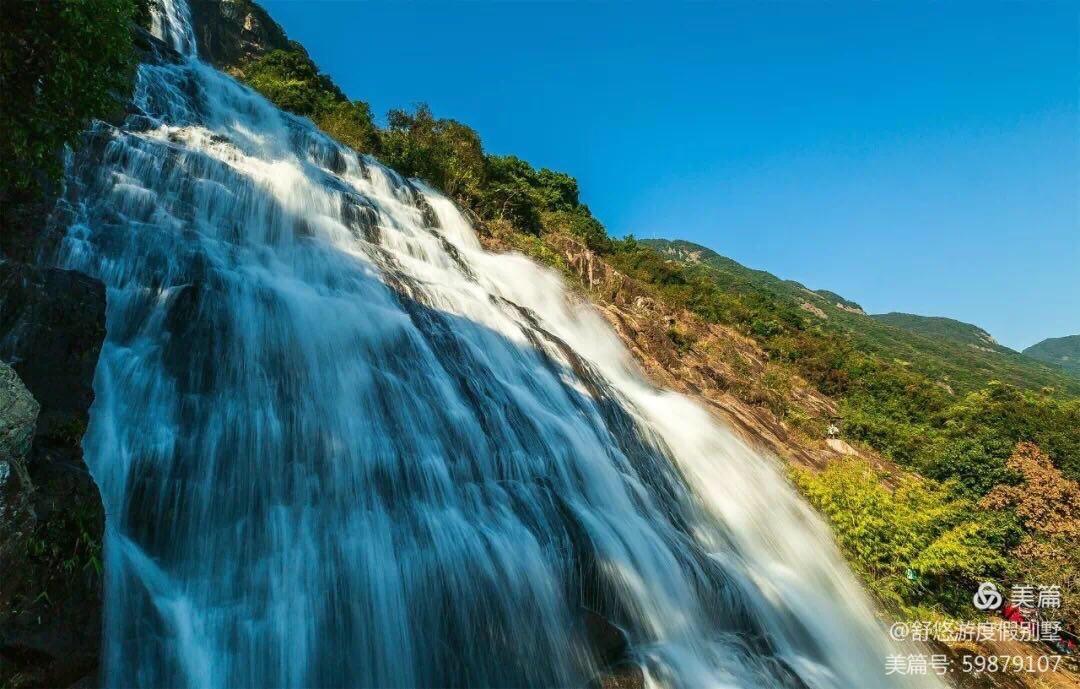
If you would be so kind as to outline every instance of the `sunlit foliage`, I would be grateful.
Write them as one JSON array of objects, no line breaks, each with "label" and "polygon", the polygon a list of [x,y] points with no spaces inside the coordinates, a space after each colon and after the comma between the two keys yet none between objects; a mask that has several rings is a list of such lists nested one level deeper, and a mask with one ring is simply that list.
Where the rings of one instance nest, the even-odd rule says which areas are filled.
[{"label": "sunlit foliage", "polygon": [[245,81],[280,108],[308,118],[333,137],[362,153],[373,153],[378,150],[379,138],[368,104],[360,100],[349,101],[330,78],[320,72],[303,49],[296,44],[292,50],[272,50],[242,66],[239,73]]},{"label": "sunlit foliage", "polygon": [[963,613],[970,604],[971,593],[976,582],[1007,577],[1014,569],[1003,551],[1019,542],[1019,530],[1014,520],[1000,513],[979,510],[976,504],[957,495],[952,485],[943,485],[908,474],[888,477],[861,459],[847,458],[834,461],[818,474],[808,469],[794,469],[795,481],[808,500],[828,521],[844,554],[882,601],[900,612],[926,608],[953,614]]}]

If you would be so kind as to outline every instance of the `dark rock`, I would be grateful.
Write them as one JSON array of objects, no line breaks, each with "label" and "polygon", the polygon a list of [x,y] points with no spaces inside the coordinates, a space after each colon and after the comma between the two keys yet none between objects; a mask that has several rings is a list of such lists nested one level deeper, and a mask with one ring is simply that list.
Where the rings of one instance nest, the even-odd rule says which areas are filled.
[{"label": "dark rock", "polygon": [[[0,487],[0,573],[0,687],[64,686],[96,683],[101,623],[101,547],[104,530],[104,512],[97,487],[83,461],[81,443],[93,397],[93,376],[105,331],[105,292],[100,282],[72,272],[0,261],[0,360],[8,363],[41,407],[25,460],[11,472]],[[0,411],[12,428],[25,414],[10,406]]]},{"label": "dark rock", "polygon": [[[79,417],[84,419],[93,399],[93,376],[105,331],[105,290],[101,282],[75,272],[51,268],[40,268],[13,262],[2,262],[0,266],[0,359],[11,365],[43,408],[34,449],[40,452],[39,441],[43,439],[55,440],[61,445],[53,450],[70,449],[70,438],[64,436],[68,425]],[[74,454],[81,463],[81,450],[76,448]]]},{"label": "dark rock", "polygon": [[[13,369],[0,360],[0,462],[16,463],[24,461],[31,447],[33,435],[40,406],[25,387]],[[5,478],[5,472],[0,469],[0,482]],[[0,503],[0,512],[4,504]]]},{"label": "dark rock", "polygon": [[643,689],[645,684],[643,668],[629,657],[630,639],[625,631],[602,615],[587,608],[582,608],[582,623],[585,637],[599,666],[603,668],[589,683],[589,689]]},{"label": "dark rock", "polygon": [[611,665],[623,659],[629,646],[628,637],[622,629],[595,611],[583,608],[583,623],[586,637],[594,651],[595,655],[602,665]]},{"label": "dark rock", "polygon": [[421,211],[422,221],[425,227],[436,228],[440,228],[440,223],[437,214],[426,198],[420,190],[412,181],[406,180],[406,184],[411,193],[414,205]]},{"label": "dark rock", "polygon": [[219,68],[235,67],[252,58],[275,49],[298,49],[299,45],[290,42],[282,28],[260,7],[249,0],[193,0],[190,4],[192,24],[196,39],[199,58]]},{"label": "dark rock", "polygon": [[59,192],[59,185],[49,180],[42,180],[42,191],[38,194],[19,194],[9,198],[0,198],[0,260],[7,258],[18,261],[33,262],[43,250],[43,240],[53,234],[42,229],[47,225],[50,211],[54,206]]},{"label": "dark rock", "polygon": [[132,28],[132,42],[137,61],[143,63],[157,64],[168,63],[174,64],[181,62],[184,58],[172,46],[158,38],[145,29],[137,26]]}]

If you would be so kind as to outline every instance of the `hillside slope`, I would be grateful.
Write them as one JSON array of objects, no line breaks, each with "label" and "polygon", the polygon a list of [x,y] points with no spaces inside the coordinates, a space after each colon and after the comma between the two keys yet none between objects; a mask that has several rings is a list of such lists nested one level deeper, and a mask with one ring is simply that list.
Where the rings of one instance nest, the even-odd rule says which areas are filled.
[{"label": "hillside slope", "polygon": [[1042,362],[1059,367],[1075,376],[1080,376],[1080,335],[1072,335],[1063,337],[1046,339],[1022,351],[1024,355]]},{"label": "hillside slope", "polygon": [[1004,353],[1015,353],[1014,351],[997,343],[989,333],[975,325],[945,317],[927,316],[897,312],[881,314],[871,314],[873,319],[905,330],[937,339],[946,340],[988,351]]},{"label": "hillside slope", "polygon": [[1050,387],[1071,395],[1080,394],[1080,382],[1065,375],[1052,365],[1033,360],[998,344],[981,328],[950,319],[902,314],[865,315],[858,304],[826,290],[812,290],[795,281],[784,280],[764,271],[748,268],[705,247],[682,240],[647,239],[638,241],[685,265],[704,267],[723,289],[740,293],[752,299],[774,301],[777,308],[796,309],[819,320],[823,328],[852,339],[857,347],[911,367],[956,392],[966,392],[982,387],[994,379],[1031,390]]}]

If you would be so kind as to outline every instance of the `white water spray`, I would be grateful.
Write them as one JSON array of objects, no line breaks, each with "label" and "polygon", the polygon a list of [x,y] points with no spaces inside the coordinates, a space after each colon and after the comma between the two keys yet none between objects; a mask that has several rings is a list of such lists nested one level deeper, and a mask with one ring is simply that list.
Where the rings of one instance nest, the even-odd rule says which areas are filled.
[{"label": "white water spray", "polygon": [[[107,505],[105,683],[115,687],[582,687],[602,669],[580,621],[587,608],[623,627],[653,687],[880,689],[907,685],[885,674],[886,638],[824,529],[767,462],[684,397],[655,390],[639,378],[617,337],[589,307],[570,297],[556,275],[520,256],[487,254],[452,202],[331,141],[307,121],[282,113],[256,94],[191,57],[177,63],[140,66],[133,114],[121,129],[98,123],[70,167],[67,201],[72,217],[61,255],[63,264],[101,278],[108,287],[108,336],[98,368],[86,453]],[[155,19],[159,34],[186,55],[195,53],[186,5],[168,0]]]}]

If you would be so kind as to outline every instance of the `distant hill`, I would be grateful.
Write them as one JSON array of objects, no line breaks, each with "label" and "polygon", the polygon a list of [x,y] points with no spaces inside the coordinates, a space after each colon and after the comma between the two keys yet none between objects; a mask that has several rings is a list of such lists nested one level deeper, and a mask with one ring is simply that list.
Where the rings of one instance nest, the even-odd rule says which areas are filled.
[{"label": "distant hill", "polygon": [[998,380],[1028,389],[1051,387],[1070,394],[1080,394],[1080,379],[1066,374],[1059,366],[1049,365],[1038,357],[1026,356],[1001,345],[979,327],[951,319],[898,313],[867,315],[857,303],[828,290],[813,290],[796,281],[782,279],[765,271],[751,269],[706,247],[685,240],[643,239],[637,241],[653,248],[668,258],[707,269],[724,290],[740,293],[754,300],[781,303],[819,321],[822,327],[850,340],[858,347],[913,368],[957,392],[969,391],[982,387],[992,380]]},{"label": "distant hill", "polygon": [[1080,376],[1080,335],[1072,335],[1063,337],[1046,339],[1022,351],[1024,355],[1045,363],[1059,367],[1075,376]]},{"label": "distant hill", "polygon": [[876,320],[906,330],[931,337],[954,341],[958,343],[1001,353],[1015,353],[1014,351],[997,343],[989,333],[975,325],[948,318],[893,312],[884,314],[875,314],[870,317]]}]

